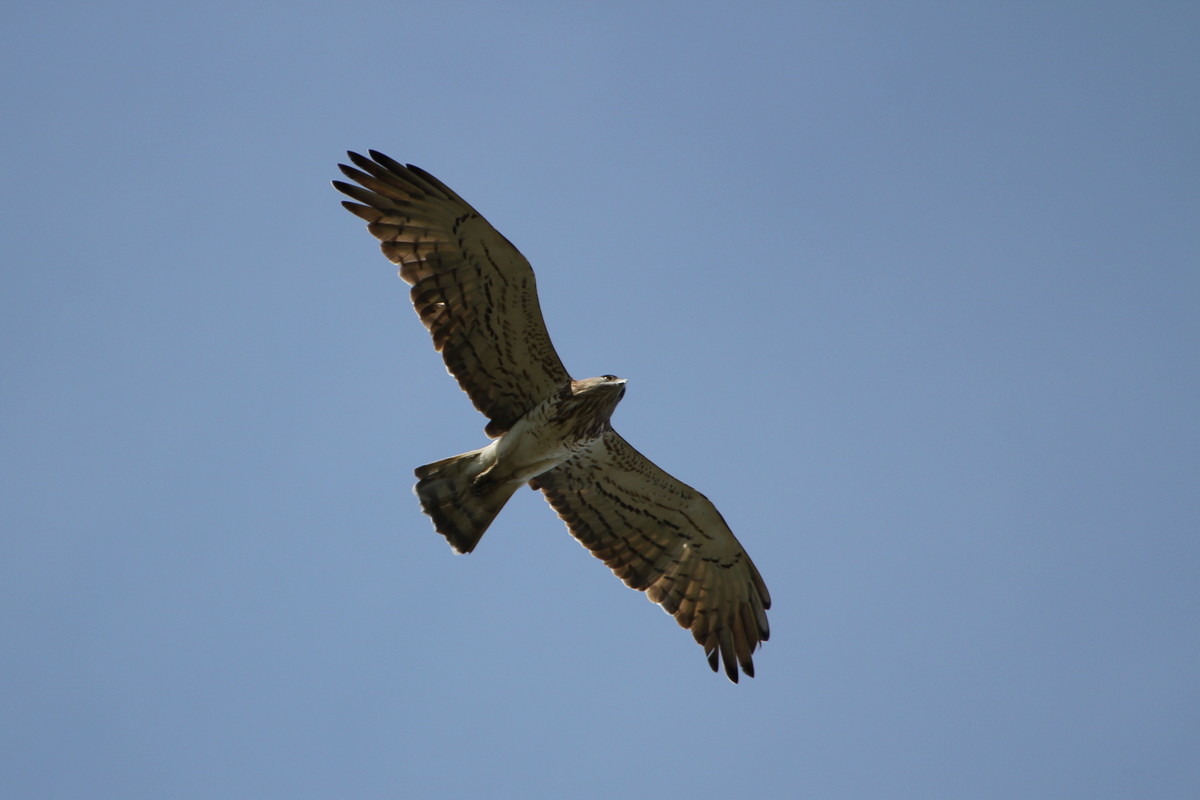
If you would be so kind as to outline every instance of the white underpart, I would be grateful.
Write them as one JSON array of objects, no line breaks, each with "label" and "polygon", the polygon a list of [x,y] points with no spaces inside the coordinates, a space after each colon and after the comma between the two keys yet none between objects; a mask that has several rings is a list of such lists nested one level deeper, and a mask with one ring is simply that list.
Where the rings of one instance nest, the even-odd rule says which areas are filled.
[{"label": "white underpart", "polygon": [[525,482],[555,467],[575,455],[588,446],[577,443],[564,443],[564,431],[557,425],[550,424],[549,418],[554,406],[549,400],[538,405],[515,423],[511,429],[485,447],[479,456],[485,471],[480,476],[486,475],[488,479],[506,482]]}]

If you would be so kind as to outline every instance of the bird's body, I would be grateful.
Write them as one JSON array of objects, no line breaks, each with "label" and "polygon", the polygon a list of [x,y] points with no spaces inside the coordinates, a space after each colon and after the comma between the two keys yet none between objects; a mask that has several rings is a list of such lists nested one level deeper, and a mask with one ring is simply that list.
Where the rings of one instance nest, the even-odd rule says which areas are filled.
[{"label": "bird's body", "polygon": [[423,509],[457,552],[471,552],[508,499],[523,484],[541,490],[575,537],[631,587],[643,591],[693,633],[715,671],[723,661],[726,674],[736,683],[739,663],[746,675],[754,675],[751,653],[769,635],[766,614],[771,598],[760,575],[711,501],[648,461],[611,428],[610,416],[625,392],[625,381],[610,375],[573,381],[551,344],[540,311],[533,272],[525,258],[474,209],[432,175],[371,150],[369,158],[350,152],[355,167],[342,165],[342,171],[359,185],[335,182],[336,188],[360,202],[343,204],[363,220],[412,288],[411,300],[454,377],[489,421],[484,431],[494,440],[480,449],[419,467],[415,489]]},{"label": "bird's body", "polygon": [[551,395],[516,421],[511,428],[483,448],[418,468],[415,490],[424,510],[458,553],[471,552],[505,502],[522,485],[590,448],[610,428],[609,417],[624,393],[625,381],[614,376],[571,382],[565,390]]}]

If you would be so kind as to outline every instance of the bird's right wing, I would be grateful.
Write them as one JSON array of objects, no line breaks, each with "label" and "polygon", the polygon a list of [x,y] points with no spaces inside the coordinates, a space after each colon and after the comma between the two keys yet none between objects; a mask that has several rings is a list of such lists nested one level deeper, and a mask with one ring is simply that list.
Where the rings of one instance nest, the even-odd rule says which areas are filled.
[{"label": "bird's right wing", "polygon": [[478,409],[490,419],[486,433],[498,437],[531,408],[571,379],[552,344],[540,310],[533,270],[523,255],[464,200],[427,172],[411,165],[405,166],[374,150],[368,158],[353,152],[347,154],[357,168],[340,164],[341,171],[359,186],[335,180],[334,186],[359,202],[342,202],[347,209],[368,222],[368,230],[381,241],[382,252],[400,268],[400,277],[413,286],[410,298],[450,371]]}]

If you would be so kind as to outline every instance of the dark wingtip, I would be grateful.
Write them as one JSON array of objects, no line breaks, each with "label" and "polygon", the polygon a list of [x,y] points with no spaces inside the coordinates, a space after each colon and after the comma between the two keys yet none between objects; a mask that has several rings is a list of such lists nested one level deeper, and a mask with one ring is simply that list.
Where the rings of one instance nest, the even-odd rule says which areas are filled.
[{"label": "dark wingtip", "polygon": [[[732,683],[738,684],[740,677],[736,660],[731,656],[726,658],[719,646],[705,652],[707,660],[712,672],[719,672],[723,663],[725,674]],[[748,660],[745,664],[741,665],[742,672],[748,677],[753,678],[755,675],[753,662]]]},{"label": "dark wingtip", "polygon": [[[406,166],[377,150],[368,150],[369,156],[378,164],[392,170],[402,173],[406,170]],[[412,165],[408,165],[408,168],[412,168]]]}]

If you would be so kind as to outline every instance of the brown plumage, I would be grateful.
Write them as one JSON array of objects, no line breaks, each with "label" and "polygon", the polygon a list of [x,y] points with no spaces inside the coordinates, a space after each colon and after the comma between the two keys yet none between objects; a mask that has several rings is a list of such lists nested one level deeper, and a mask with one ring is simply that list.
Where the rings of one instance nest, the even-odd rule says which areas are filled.
[{"label": "brown plumage", "polygon": [[524,483],[542,491],[574,536],[630,587],[643,591],[693,634],[715,672],[722,663],[729,679],[738,682],[738,665],[747,676],[755,675],[751,654],[769,635],[766,613],[771,599],[761,576],[711,501],[644,458],[610,427],[610,415],[624,394],[625,381],[611,375],[572,381],[551,343],[539,307],[533,271],[526,259],[473,208],[432,175],[371,150],[369,158],[350,152],[354,166],[340,165],[344,174],[358,185],[335,180],[334,186],[357,201],[342,204],[364,220],[411,289],[412,302],[452,375],[489,421],[484,431],[494,440],[483,448],[417,468],[417,493],[423,509],[457,552],[470,552],[513,492]]}]

